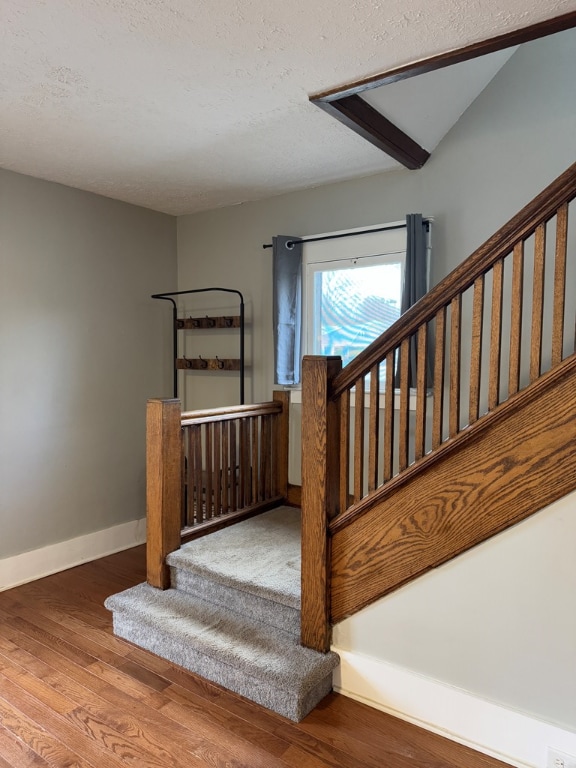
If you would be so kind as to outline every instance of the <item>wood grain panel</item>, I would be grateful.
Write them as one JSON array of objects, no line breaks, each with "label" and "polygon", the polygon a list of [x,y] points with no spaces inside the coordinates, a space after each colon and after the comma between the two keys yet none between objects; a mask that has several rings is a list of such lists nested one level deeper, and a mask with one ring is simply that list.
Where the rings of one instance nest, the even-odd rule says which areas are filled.
[{"label": "wood grain panel", "polygon": [[406,582],[525,518],[576,488],[576,455],[573,449],[576,438],[576,354],[460,435],[458,449],[443,452],[443,458],[432,463],[391,495],[382,494],[378,503],[335,532],[332,539],[332,621],[337,622]]}]

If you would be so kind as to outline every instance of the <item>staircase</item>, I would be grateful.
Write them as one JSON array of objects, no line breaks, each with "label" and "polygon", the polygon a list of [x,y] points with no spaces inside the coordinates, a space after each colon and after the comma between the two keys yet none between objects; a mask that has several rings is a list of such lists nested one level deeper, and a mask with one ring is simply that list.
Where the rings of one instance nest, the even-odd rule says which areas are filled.
[{"label": "staircase", "polygon": [[[576,488],[576,300],[573,292],[575,229],[568,227],[576,205],[576,163],[342,370],[340,358],[310,356],[303,359],[302,422],[302,489],[288,484],[288,405],[286,393],[275,393],[271,402],[182,414],[178,400],[149,400],[147,426],[147,583],[107,599],[116,634],[293,720],[299,721],[329,692],[338,658],[329,652],[332,626],[410,581],[533,514]],[[303,515],[278,503],[301,500]],[[231,523],[237,524],[192,541],[188,539]]]},{"label": "staircase", "polygon": [[188,543],[168,557],[172,588],[164,591],[142,584],[107,599],[106,605],[113,613],[115,634],[295,721],[300,721],[332,689],[332,672],[339,662],[335,653],[322,654],[300,646],[300,511],[293,508],[282,507]]}]

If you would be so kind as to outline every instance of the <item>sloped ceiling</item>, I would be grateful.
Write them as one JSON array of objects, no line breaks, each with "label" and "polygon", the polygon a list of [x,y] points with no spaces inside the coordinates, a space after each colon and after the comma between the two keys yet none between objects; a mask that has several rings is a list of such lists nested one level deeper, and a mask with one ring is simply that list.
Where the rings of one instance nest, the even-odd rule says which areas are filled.
[{"label": "sloped ceiling", "polygon": [[[355,0],[337,5],[327,0],[306,3],[297,0],[75,0],[0,0],[0,167],[62,183],[175,215],[189,213],[400,167],[386,155],[308,102],[309,94],[575,10],[576,0],[487,0],[465,4],[451,0],[417,0],[409,5],[402,0]],[[488,65],[482,73],[454,75],[448,89],[455,113],[448,116],[445,99],[429,98],[441,89],[439,72],[413,80],[408,102],[400,90],[407,82],[392,86],[385,105],[399,125],[416,126],[415,137],[432,149],[474,96],[473,90],[490,78]],[[385,98],[375,90],[366,99]]]}]

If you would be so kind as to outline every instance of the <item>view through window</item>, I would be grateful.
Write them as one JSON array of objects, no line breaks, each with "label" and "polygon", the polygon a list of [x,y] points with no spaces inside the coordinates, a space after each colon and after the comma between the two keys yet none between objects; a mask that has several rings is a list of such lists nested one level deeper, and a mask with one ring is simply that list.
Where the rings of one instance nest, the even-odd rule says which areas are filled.
[{"label": "view through window", "polygon": [[[305,295],[305,331],[306,353],[312,354],[341,356],[345,366],[400,317],[400,312],[406,241],[405,227],[383,231],[352,235],[339,239],[304,243]],[[381,382],[384,375],[384,363],[381,367]]]}]

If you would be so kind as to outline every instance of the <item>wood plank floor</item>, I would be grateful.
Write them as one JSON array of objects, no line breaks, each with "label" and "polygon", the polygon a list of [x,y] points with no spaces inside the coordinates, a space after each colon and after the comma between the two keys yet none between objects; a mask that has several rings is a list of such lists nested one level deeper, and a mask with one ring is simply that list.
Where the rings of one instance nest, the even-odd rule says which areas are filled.
[{"label": "wood plank floor", "polygon": [[106,596],[144,580],[144,547],[134,548],[0,594],[0,768],[123,768],[328,768],[496,768],[504,764],[334,693],[300,724],[293,723],[111,635],[111,616],[102,603]]}]

